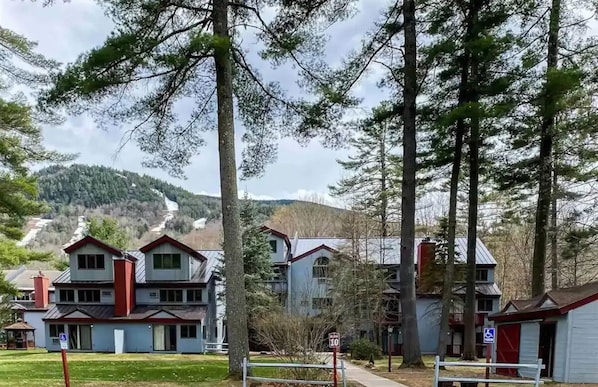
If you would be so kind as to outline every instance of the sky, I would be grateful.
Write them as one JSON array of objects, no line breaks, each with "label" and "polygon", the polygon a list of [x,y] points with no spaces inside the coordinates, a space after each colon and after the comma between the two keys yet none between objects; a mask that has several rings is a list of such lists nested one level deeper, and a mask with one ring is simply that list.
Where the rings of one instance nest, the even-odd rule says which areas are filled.
[{"label": "sky", "polygon": [[[68,116],[66,123],[53,127],[43,127],[44,141],[48,148],[66,152],[80,153],[77,163],[106,166],[138,172],[158,177],[197,193],[216,195],[220,193],[216,133],[207,133],[204,137],[207,143],[185,171],[187,180],[172,178],[162,170],[142,168],[143,153],[131,142],[116,155],[125,127],[99,128],[89,116]],[[39,52],[64,64],[75,60],[78,55],[101,44],[112,29],[112,24],[94,0],[71,0],[65,3],[58,1],[52,7],[42,7],[41,1],[0,0],[0,25],[37,42]],[[341,205],[340,201],[329,197],[327,187],[336,182],[344,175],[336,160],[345,159],[350,153],[350,149],[332,150],[324,147],[316,139],[306,146],[299,145],[292,139],[282,139],[279,143],[278,159],[275,164],[269,165],[263,177],[239,182],[239,190],[248,192],[254,197],[260,199],[304,199],[313,195],[324,197],[332,204]],[[328,29],[329,37],[327,60],[337,64],[352,48],[357,48],[363,34],[379,16],[384,2],[377,2],[373,5],[365,0],[358,4],[358,12],[350,20]],[[375,85],[380,76],[374,71],[356,89],[355,94],[363,99],[363,107],[373,106],[381,99],[382,93]],[[293,69],[284,68],[271,74],[277,79],[294,79]],[[240,139],[243,132],[242,126],[237,123],[237,159],[239,164],[243,144]],[[264,65],[259,69],[266,78],[273,70],[268,65]],[[247,47],[258,49],[254,42],[248,41]]]}]

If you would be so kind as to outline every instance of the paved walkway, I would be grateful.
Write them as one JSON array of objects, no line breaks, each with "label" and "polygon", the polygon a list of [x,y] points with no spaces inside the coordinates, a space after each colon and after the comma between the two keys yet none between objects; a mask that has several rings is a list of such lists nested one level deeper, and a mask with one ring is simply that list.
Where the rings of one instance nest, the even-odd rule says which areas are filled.
[{"label": "paved walkway", "polygon": [[346,374],[347,380],[352,380],[357,382],[361,384],[366,387],[408,387],[388,379],[378,376],[368,371],[362,367],[357,366],[345,360]]}]

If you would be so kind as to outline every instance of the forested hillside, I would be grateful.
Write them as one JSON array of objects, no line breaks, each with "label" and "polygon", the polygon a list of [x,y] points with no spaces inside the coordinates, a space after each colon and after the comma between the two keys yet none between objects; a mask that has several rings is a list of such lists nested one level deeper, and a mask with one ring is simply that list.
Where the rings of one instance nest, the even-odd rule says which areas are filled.
[{"label": "forested hillside", "polygon": [[[195,194],[154,177],[100,166],[75,165],[68,166],[51,166],[36,172],[40,193],[40,199],[48,204],[51,210],[40,219],[33,219],[28,225],[26,232],[36,229],[21,242],[34,248],[49,249],[59,253],[63,245],[79,236],[84,220],[80,217],[107,216],[117,219],[121,227],[125,228],[136,245],[152,239],[158,234],[164,232],[183,238],[192,238],[201,248],[219,248],[221,207],[219,198]],[[293,200],[278,200],[274,201],[256,201],[259,212],[266,220],[272,215],[276,207],[291,204]],[[197,234],[203,235],[198,239]]]}]

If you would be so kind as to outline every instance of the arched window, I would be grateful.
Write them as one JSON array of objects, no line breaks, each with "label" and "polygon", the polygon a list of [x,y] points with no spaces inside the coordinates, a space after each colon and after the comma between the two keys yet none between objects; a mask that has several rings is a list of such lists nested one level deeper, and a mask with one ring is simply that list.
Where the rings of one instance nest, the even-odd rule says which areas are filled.
[{"label": "arched window", "polygon": [[329,270],[329,258],[325,257],[321,257],[317,258],[313,266],[313,278],[328,278]]}]

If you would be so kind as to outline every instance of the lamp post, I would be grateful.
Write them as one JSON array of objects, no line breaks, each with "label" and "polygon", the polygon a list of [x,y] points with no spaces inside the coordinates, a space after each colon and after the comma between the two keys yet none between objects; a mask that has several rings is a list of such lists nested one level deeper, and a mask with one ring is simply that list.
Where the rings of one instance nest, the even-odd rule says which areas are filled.
[{"label": "lamp post", "polygon": [[388,351],[388,372],[391,372],[392,370],[392,348],[391,350],[392,342],[392,336],[393,328],[392,326],[388,326],[388,345],[387,343]]}]

